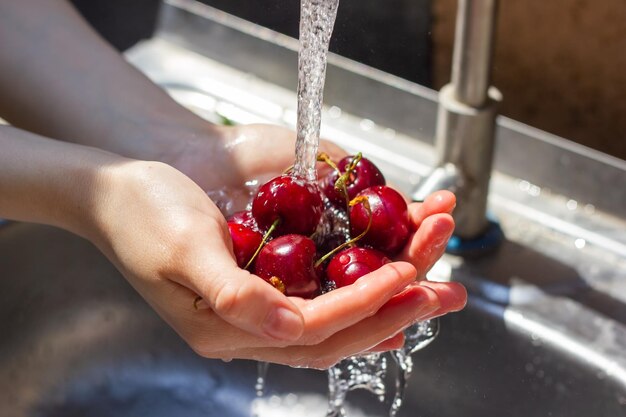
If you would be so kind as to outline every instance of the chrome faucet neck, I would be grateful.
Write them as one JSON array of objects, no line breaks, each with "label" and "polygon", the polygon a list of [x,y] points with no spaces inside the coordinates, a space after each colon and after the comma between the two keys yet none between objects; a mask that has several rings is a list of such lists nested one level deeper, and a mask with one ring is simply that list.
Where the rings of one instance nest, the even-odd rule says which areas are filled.
[{"label": "chrome faucet neck", "polygon": [[476,240],[487,234],[491,224],[487,218],[487,201],[495,144],[495,123],[498,105],[501,100],[501,93],[490,85],[497,4],[497,0],[459,0],[451,83],[443,87],[439,95],[439,106],[436,136],[438,159],[437,167],[419,186],[412,197],[416,200],[422,200],[429,194],[440,189],[449,189],[457,194],[457,206],[454,215],[457,224],[455,234],[461,240]]}]

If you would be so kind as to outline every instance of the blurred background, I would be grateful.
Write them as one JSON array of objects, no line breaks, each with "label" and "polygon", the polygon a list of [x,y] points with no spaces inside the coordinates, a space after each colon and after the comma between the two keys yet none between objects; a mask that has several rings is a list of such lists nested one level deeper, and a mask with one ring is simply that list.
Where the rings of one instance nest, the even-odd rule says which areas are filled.
[{"label": "blurred background", "polygon": [[[493,83],[504,95],[501,114],[622,159],[626,159],[626,3],[622,0],[527,0],[500,2]],[[331,47],[331,51],[436,90],[449,81],[457,1],[453,0],[341,0]],[[73,0],[74,4],[101,34],[121,51],[150,36],[154,31],[160,0]],[[294,37],[298,36],[299,0],[201,0],[207,4]]]}]

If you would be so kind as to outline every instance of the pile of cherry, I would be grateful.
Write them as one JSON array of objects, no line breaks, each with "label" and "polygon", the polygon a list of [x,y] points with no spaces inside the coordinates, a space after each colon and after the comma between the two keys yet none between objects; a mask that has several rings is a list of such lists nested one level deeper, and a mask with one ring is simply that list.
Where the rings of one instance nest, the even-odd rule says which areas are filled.
[{"label": "pile of cherry", "polygon": [[[260,187],[252,202],[251,210],[237,213],[227,220],[238,265],[267,281],[286,295],[313,298],[321,293],[323,288],[339,288],[353,283],[362,276],[379,268],[404,248],[409,236],[410,228],[406,202],[398,192],[387,186],[384,176],[373,163],[359,154],[346,157],[336,164],[324,153],[317,158],[333,168],[315,184],[287,173],[274,178]],[[328,214],[347,219],[346,232],[320,232],[322,221],[328,222]]]}]

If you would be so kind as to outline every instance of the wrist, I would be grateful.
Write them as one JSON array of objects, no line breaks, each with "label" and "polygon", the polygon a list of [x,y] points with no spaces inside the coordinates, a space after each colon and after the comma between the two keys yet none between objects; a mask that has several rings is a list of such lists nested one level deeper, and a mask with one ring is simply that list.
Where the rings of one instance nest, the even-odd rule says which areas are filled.
[{"label": "wrist", "polygon": [[117,155],[96,149],[52,140],[10,127],[0,127],[0,147],[4,150],[0,156],[0,217],[15,220],[46,224],[62,228],[85,237],[89,238],[92,232],[94,221],[94,212],[102,199],[107,198],[102,190],[109,172],[112,168],[126,160]]}]

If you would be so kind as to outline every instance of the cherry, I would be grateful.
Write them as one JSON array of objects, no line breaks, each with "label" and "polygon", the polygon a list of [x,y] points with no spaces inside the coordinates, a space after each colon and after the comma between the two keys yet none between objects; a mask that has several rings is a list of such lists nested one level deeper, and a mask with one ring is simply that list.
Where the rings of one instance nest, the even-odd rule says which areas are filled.
[{"label": "cherry", "polygon": [[251,211],[246,209],[245,211],[235,212],[228,220],[228,222],[239,224],[246,226],[256,231],[259,231],[259,227]]},{"label": "cherry", "polygon": [[315,243],[309,237],[293,234],[288,234],[274,239],[265,245],[257,257],[254,270],[255,274],[269,282],[288,296],[296,296],[304,298],[312,298],[318,295],[321,287],[320,280],[316,272],[314,264],[316,252]]},{"label": "cherry", "polygon": [[[368,159],[359,157],[360,158],[347,177],[345,183],[348,195],[348,200],[352,200],[360,192],[369,187],[386,184],[385,178],[379,169]],[[334,170],[320,180],[320,186],[324,194],[336,207],[346,208],[346,198],[343,191],[335,188],[335,185],[340,176],[338,170]],[[352,162],[358,156],[347,156],[340,160],[336,167],[342,172],[340,173],[345,174]]]},{"label": "cherry", "polygon": [[311,235],[316,229],[323,214],[323,203],[319,189],[316,184],[308,182],[303,179],[285,174],[273,179],[261,186],[252,203],[252,212],[261,230],[267,230],[275,221],[280,220],[276,230],[276,235],[294,234]]},{"label": "cherry", "polygon": [[389,254],[395,254],[403,248],[408,239],[410,228],[406,201],[398,192],[388,186],[375,186],[364,190],[355,198],[365,197],[369,203],[369,211],[366,204],[359,202],[350,208],[350,227],[352,236],[356,236],[366,231],[371,218],[371,224],[370,229],[358,243],[368,245]]},{"label": "cherry", "polygon": [[391,262],[384,253],[370,248],[352,247],[339,252],[330,262],[326,270],[326,279],[334,282],[337,288],[340,288],[352,284],[359,278],[381,267],[385,264]]},{"label": "cherry", "polygon": [[228,225],[233,244],[233,249],[237,263],[240,268],[245,268],[260,246],[264,236],[258,231],[246,225],[228,221]]}]

